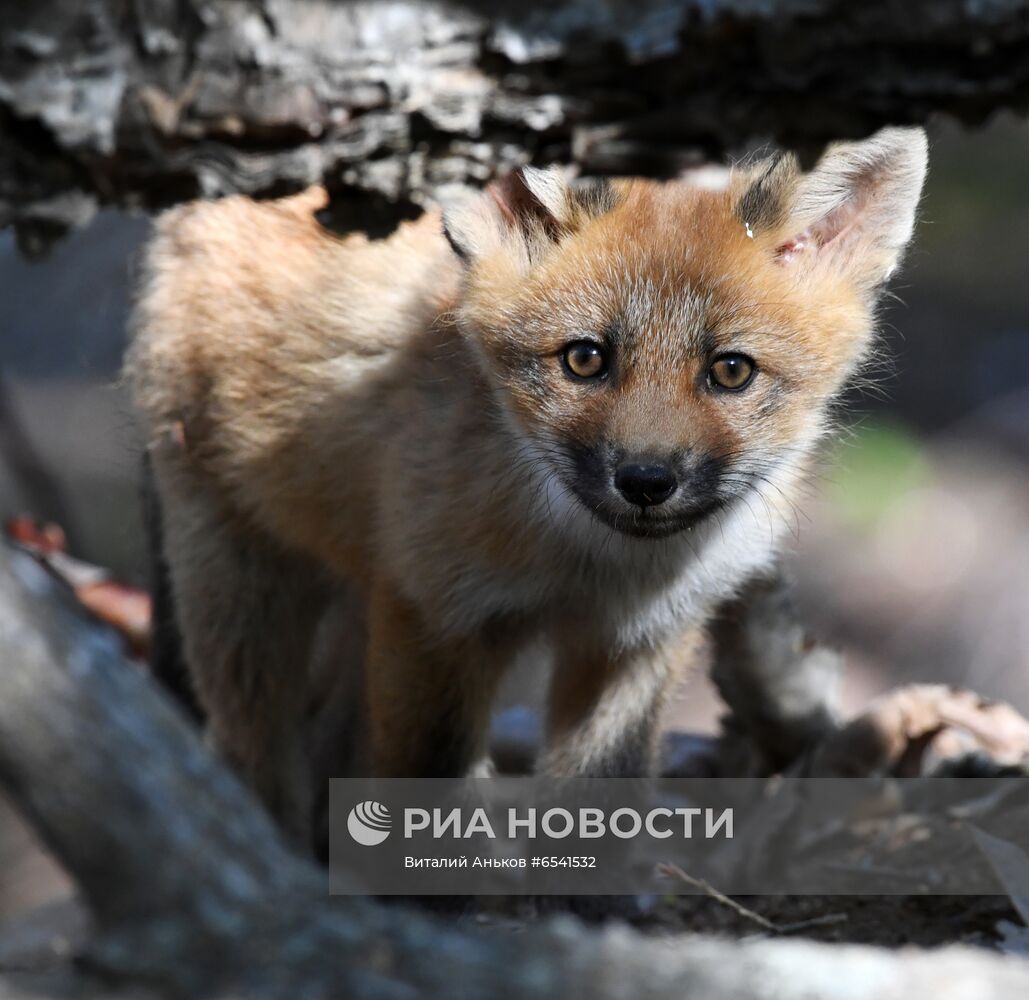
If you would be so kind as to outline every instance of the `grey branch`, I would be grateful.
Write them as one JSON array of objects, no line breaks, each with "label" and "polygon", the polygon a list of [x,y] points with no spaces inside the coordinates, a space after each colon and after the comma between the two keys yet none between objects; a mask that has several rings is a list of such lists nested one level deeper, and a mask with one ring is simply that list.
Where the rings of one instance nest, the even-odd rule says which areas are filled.
[{"label": "grey branch", "polygon": [[932,953],[898,952],[780,940],[740,943],[694,938],[647,939],[624,926],[597,932],[567,918],[548,921],[517,935],[471,928],[359,897],[329,897],[324,873],[290,852],[252,797],[207,751],[195,729],[141,672],[121,659],[116,641],[79,617],[54,580],[26,556],[0,551],[0,781],[78,884],[97,927],[86,960],[41,980],[12,973],[0,977],[0,996],[110,997],[140,990],[185,997],[350,998],[453,997],[470,997],[723,998],[737,1000],[795,1000],[835,996],[844,981],[853,1000],[907,1000],[912,996],[970,999],[1029,995],[1029,966],[1019,961],[957,947]]},{"label": "grey branch", "polygon": [[1029,12],[1022,0],[907,0],[903,3],[842,3],[837,0],[526,0],[522,3],[287,0],[39,0],[6,6],[0,17],[0,225],[16,223],[25,245],[86,218],[98,203],[157,205],[188,197],[240,191],[265,195],[321,181],[366,209],[397,202],[410,208],[437,198],[448,186],[476,183],[523,162],[574,162],[586,173],[668,174],[706,154],[720,154],[756,140],[774,139],[813,151],[828,139],[868,133],[882,123],[922,121],[935,110],[977,123],[1001,106],[1023,111],[1029,104]]}]

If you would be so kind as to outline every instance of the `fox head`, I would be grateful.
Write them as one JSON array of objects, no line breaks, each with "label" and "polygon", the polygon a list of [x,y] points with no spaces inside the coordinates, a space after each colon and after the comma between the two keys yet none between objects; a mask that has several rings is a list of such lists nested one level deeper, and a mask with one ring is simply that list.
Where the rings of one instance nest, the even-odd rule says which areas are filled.
[{"label": "fox head", "polygon": [[477,200],[444,215],[444,233],[467,267],[457,321],[472,344],[511,428],[562,488],[597,519],[625,534],[661,538],[683,530],[775,482],[782,469],[797,468],[825,427],[827,407],[865,356],[872,340],[877,296],[910,239],[927,164],[927,140],[919,128],[887,128],[866,141],[831,146],[811,173],[802,173],[794,156],[784,154],[730,174],[724,189],[709,190],[684,182],[616,181],[575,189],[559,170],[524,169],[491,185]]}]

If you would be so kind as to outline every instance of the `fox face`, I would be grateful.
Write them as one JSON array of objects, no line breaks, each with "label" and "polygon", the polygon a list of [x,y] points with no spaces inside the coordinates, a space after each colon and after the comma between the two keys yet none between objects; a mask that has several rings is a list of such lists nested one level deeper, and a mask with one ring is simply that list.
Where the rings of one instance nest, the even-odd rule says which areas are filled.
[{"label": "fox face", "polygon": [[866,142],[832,147],[813,172],[803,175],[793,157],[781,156],[733,173],[722,191],[684,184],[619,181],[574,190],[558,171],[525,170],[496,183],[474,204],[445,215],[446,236],[467,267],[457,322],[473,346],[511,433],[537,458],[558,490],[612,530],[632,536],[658,538],[685,531],[724,509],[777,489],[782,472],[795,469],[825,428],[827,406],[865,356],[871,342],[877,293],[910,239],[927,160],[924,133],[914,129],[887,129]]}]

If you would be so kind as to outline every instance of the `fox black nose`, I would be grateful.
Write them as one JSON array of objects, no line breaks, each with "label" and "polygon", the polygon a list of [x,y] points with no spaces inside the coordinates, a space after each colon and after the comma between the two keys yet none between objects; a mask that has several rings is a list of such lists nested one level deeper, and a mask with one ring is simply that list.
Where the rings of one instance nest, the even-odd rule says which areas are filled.
[{"label": "fox black nose", "polygon": [[642,507],[659,505],[669,498],[676,489],[677,481],[673,473],[668,467],[661,465],[626,464],[619,467],[615,475],[615,486],[630,503]]}]

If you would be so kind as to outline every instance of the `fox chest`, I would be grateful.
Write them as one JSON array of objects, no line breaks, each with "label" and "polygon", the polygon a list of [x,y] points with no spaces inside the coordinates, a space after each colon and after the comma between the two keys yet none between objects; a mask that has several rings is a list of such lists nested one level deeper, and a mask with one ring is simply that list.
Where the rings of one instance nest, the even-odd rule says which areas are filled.
[{"label": "fox chest", "polygon": [[430,619],[451,636],[520,637],[526,639],[571,627],[583,634],[621,648],[657,643],[705,620],[715,602],[731,593],[737,582],[735,573],[724,572],[715,578],[702,566],[685,565],[676,573],[655,576],[624,571],[564,573],[560,572],[515,574],[465,561],[452,567],[446,579],[438,579],[418,595]]}]

